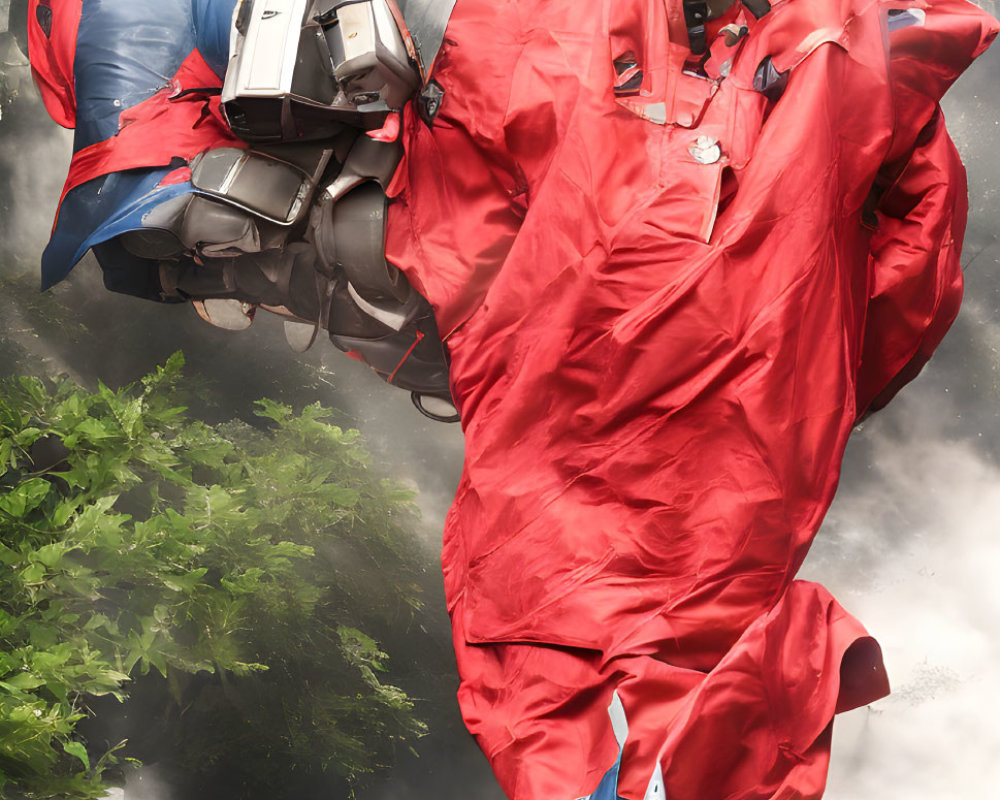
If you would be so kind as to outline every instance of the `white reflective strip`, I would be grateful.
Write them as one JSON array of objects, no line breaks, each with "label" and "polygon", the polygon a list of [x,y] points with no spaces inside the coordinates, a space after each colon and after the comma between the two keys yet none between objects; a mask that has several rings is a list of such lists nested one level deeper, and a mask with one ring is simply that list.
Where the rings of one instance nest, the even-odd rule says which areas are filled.
[{"label": "white reflective strip", "polygon": [[405,303],[394,303],[390,301],[386,306],[380,306],[365,299],[361,295],[349,281],[347,285],[349,295],[361,311],[394,330],[399,332],[413,319],[419,303],[417,292],[412,292]]},{"label": "white reflective strip", "polygon": [[612,700],[608,708],[608,712],[611,722],[615,738],[620,748],[624,746],[629,731],[624,708],[616,690],[613,694]]},{"label": "white reflective strip", "polygon": [[644,796],[644,800],[665,800],[666,797],[661,766],[658,761]]},{"label": "white reflective strip", "polygon": [[926,12],[918,8],[911,8],[900,11],[900,13],[890,14],[888,18],[888,29],[890,33],[903,28],[913,26],[925,26],[926,20]]}]

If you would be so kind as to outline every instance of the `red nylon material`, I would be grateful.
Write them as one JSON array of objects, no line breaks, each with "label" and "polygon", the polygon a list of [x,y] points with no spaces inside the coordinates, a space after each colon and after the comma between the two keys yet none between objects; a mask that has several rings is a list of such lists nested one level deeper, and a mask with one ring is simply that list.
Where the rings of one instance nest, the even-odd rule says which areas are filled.
[{"label": "red nylon material", "polygon": [[[466,466],[445,530],[443,567],[462,683],[459,696],[465,718],[513,800],[572,800],[590,793],[618,755],[605,709],[616,686],[631,724],[617,792],[628,800],[642,799],[658,759],[670,800],[814,798],[823,793],[832,713],[871,701],[888,690],[877,647],[821,587],[792,580],[834,494],[844,447],[854,421],[912,377],[948,328],[961,300],[959,254],[966,213],[964,173],[936,107],[941,94],[996,34],[997,22],[967,2],[780,1],[760,22],[741,12],[750,34],[726,56],[716,41],[708,68],[729,76],[718,82],[681,74],[688,52],[679,1],[601,0],[585,5],[567,0],[460,0],[433,74],[446,93],[433,129],[408,113],[403,136],[407,154],[391,186],[387,255],[431,301],[451,350],[453,386],[466,434]],[[613,61],[631,50],[644,74],[639,95],[615,98]],[[754,73],[766,55],[790,78],[776,104],[752,89]],[[888,8],[918,8],[926,23],[887,34]],[[698,135],[718,140],[722,157],[705,165],[691,155]],[[862,222],[865,206],[876,213],[877,230]]]},{"label": "red nylon material", "polygon": [[[82,9],[82,0],[58,0],[53,10],[51,0],[30,0],[28,7],[28,43],[32,73],[46,109],[55,122],[64,127],[71,128],[75,127],[76,109],[73,76],[77,32]],[[38,6],[49,7],[52,11],[52,25],[48,37],[38,23]]]}]

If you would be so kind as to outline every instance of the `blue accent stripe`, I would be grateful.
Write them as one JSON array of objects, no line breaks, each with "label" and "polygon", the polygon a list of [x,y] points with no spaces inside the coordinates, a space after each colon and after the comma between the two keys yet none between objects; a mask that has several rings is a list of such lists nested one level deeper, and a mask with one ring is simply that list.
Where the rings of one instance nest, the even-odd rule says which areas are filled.
[{"label": "blue accent stripe", "polygon": [[[194,190],[189,181],[160,187],[156,184],[174,168],[170,166],[152,170],[135,170],[111,174],[85,183],[69,192],[63,201],[55,231],[42,256],[42,290],[49,288],[65,278],[87,250],[126,232],[141,228],[143,216],[160,203]],[[150,271],[156,269],[156,262],[130,256],[121,249],[122,264],[101,264],[116,271],[126,268],[137,270],[135,277],[136,290],[127,293],[137,293],[140,287],[150,285]]]},{"label": "blue accent stripe", "polygon": [[595,792],[589,796],[589,800],[623,800],[617,793],[617,783],[621,760],[621,752],[618,759],[613,767],[604,775]]}]

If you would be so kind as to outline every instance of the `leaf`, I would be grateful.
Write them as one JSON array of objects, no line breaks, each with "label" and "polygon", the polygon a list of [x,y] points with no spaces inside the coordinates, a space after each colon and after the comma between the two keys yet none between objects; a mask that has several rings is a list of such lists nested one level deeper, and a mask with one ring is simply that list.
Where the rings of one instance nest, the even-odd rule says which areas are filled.
[{"label": "leaf", "polygon": [[168,671],[165,656],[162,652],[156,650],[146,653],[146,658],[147,662],[156,668],[163,677],[167,677]]},{"label": "leaf", "polygon": [[265,398],[256,401],[255,405],[259,407],[255,413],[257,416],[270,419],[280,424],[285,422],[291,417],[292,411],[290,407],[286,405]]},{"label": "leaf", "polygon": [[[22,559],[21,555],[2,543],[0,543],[0,564],[11,567],[13,567],[21,563]],[[0,617],[2,617],[4,612],[0,608]]]},{"label": "leaf", "polygon": [[271,668],[264,664],[248,662],[234,661],[228,666],[235,675],[243,677],[254,673],[267,671]]},{"label": "leaf", "polygon": [[68,702],[69,688],[64,682],[56,680],[46,682],[45,686],[49,693],[56,697],[60,702],[64,703]]},{"label": "leaf", "polygon": [[28,586],[36,585],[43,582],[46,574],[46,570],[43,564],[35,561],[21,572],[21,578],[24,584]]},{"label": "leaf", "polygon": [[31,478],[18,486],[12,491],[0,497],[0,508],[7,512],[11,516],[21,520],[42,502],[51,489],[51,483],[41,478]]},{"label": "leaf", "polygon": [[103,628],[108,634],[116,639],[121,636],[120,629],[117,621],[109,619],[106,615],[98,613],[92,616],[83,627],[83,631],[93,631]]},{"label": "leaf", "polygon": [[[123,670],[131,674],[135,666],[143,657],[144,652],[142,646],[134,646],[130,648],[123,661]],[[140,674],[144,674],[149,671],[147,669]],[[134,641],[138,641],[138,637],[134,637]]]},{"label": "leaf", "polygon": [[356,506],[360,499],[360,493],[356,490],[331,484],[327,484],[316,490],[316,498],[343,508],[350,508]]},{"label": "leaf", "polygon": [[342,651],[349,662],[358,667],[363,673],[369,666],[380,670],[384,669],[379,659],[385,658],[386,654],[380,650],[376,641],[359,630],[340,624],[337,629],[337,633],[341,641]]},{"label": "leaf", "polygon": [[68,522],[70,518],[79,506],[79,501],[75,498],[69,498],[59,503],[52,512],[50,518],[52,525],[57,528],[61,528]]},{"label": "leaf", "polygon": [[81,395],[78,391],[73,391],[57,408],[57,413],[64,417],[75,418],[82,417],[85,413],[84,404]]},{"label": "leaf", "polygon": [[36,674],[27,671],[23,671],[5,679],[4,683],[9,686],[22,691],[29,691],[45,684],[45,680]]},{"label": "leaf", "polygon": [[15,443],[19,446],[23,448],[29,447],[41,437],[42,431],[36,427],[27,427],[18,432],[14,438]]},{"label": "leaf", "polygon": [[77,741],[63,742],[63,748],[67,754],[74,756],[79,759],[88,771],[90,768],[90,761],[86,749],[83,744]]},{"label": "leaf", "polygon": [[274,544],[271,548],[271,553],[278,556],[286,558],[308,558],[313,556],[315,551],[312,547],[305,545],[300,545],[293,542],[284,541]]},{"label": "leaf", "polygon": [[[6,691],[8,695],[6,698],[0,695],[0,699],[6,705],[10,703],[33,703],[37,700],[36,696],[29,691],[28,692],[18,689],[4,681],[0,681],[0,688]],[[8,714],[11,720],[15,718],[12,712]]]},{"label": "leaf", "polygon": [[116,432],[110,424],[92,417],[88,417],[74,428],[73,432],[63,440],[66,446],[72,448],[84,439],[96,444],[115,436]]},{"label": "leaf", "polygon": [[134,437],[141,421],[143,409],[143,403],[142,398],[136,398],[122,404],[119,408],[114,409],[114,415],[121,426],[126,435],[130,438]]},{"label": "leaf", "polygon": [[[407,539],[412,495],[393,495],[394,485],[382,484],[358,433],[327,423],[332,411],[315,403],[299,413],[276,399],[259,402],[256,413],[271,422],[209,424],[192,418],[172,394],[191,390],[178,382],[183,359],[178,353],[139,384],[90,392],[68,381],[22,381],[0,389],[0,495],[26,524],[1,516],[0,570],[7,569],[7,582],[0,582],[0,678],[0,752],[3,768],[34,776],[25,797],[100,797],[100,772],[111,760],[87,759],[87,744],[72,739],[84,694],[126,696],[129,674],[165,673],[177,703],[188,701],[185,677],[204,671],[222,676],[211,684],[219,702],[260,709],[232,741],[224,737],[187,743],[204,762],[227,757],[227,748],[244,748],[250,776],[263,746],[276,773],[313,763],[353,778],[388,761],[392,748],[424,730],[404,692],[394,687],[388,657],[366,630],[386,637],[390,620],[415,615],[410,605],[429,563]],[[71,451],[56,480],[30,483],[7,467],[22,458],[13,437],[29,425],[60,439]],[[59,763],[63,750],[91,770],[72,773]],[[12,736],[25,746],[15,756],[2,749]]]},{"label": "leaf", "polygon": [[167,360],[163,366],[157,366],[155,372],[142,378],[141,382],[145,388],[145,394],[150,394],[161,387],[167,385],[180,375],[185,364],[185,359],[182,351],[175,351]]},{"label": "leaf", "polygon": [[245,594],[249,594],[257,591],[261,580],[261,577],[265,575],[265,570],[258,567],[251,567],[245,571],[242,575],[230,575],[221,579],[221,585],[234,595]]},{"label": "leaf", "polygon": [[29,554],[29,558],[33,561],[39,562],[50,569],[54,568],[61,560],[66,551],[66,547],[64,543],[58,542],[41,547]]},{"label": "leaf", "polygon": [[[123,760],[136,766],[141,766],[141,761],[127,756],[120,758],[115,754],[127,745],[129,739],[124,739],[108,749],[99,759],[93,770],[97,775],[101,775],[103,771],[108,765],[117,764]],[[104,796],[111,797],[110,793]]]},{"label": "leaf", "polygon": [[166,575],[161,578],[163,585],[172,591],[190,594],[198,584],[203,576],[207,573],[207,568],[200,568],[181,575],[176,574]]},{"label": "leaf", "polygon": [[9,438],[0,439],[0,477],[6,474],[10,467],[15,466],[16,460],[13,456],[13,442]]}]

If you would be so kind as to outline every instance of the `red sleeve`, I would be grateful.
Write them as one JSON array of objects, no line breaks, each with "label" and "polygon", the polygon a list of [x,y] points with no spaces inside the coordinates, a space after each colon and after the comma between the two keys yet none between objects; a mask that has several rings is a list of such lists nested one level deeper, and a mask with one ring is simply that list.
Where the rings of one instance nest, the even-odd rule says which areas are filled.
[{"label": "red sleeve", "polygon": [[923,11],[915,2],[922,23],[890,31],[889,65],[895,116],[894,141],[877,182],[876,230],[871,241],[870,290],[862,354],[857,380],[858,414],[884,407],[900,388],[916,376],[935,350],[958,312],[962,293],[960,257],[968,210],[965,169],[945,127],[938,101],[957,77],[997,36],[998,22],[972,4],[940,0]]},{"label": "red sleeve", "polygon": [[[432,129],[417,116],[411,103],[407,108],[403,140],[406,153],[388,191],[393,200],[388,213],[386,257],[406,273],[414,287],[433,304],[441,335],[449,335],[475,312],[504,262],[520,228],[528,203],[525,182],[508,148],[504,130],[509,101],[511,76],[521,49],[518,20],[497,10],[496,0],[464,0],[457,4],[450,20],[445,41],[435,63],[433,78],[445,95]],[[513,3],[506,3],[508,10],[517,8]]]},{"label": "red sleeve", "polygon": [[30,0],[28,11],[28,35],[29,57],[33,78],[38,87],[47,110],[53,120],[64,127],[71,128],[75,127],[76,107],[73,72],[77,34],[82,8],[82,0]]},{"label": "red sleeve", "polygon": [[877,212],[878,226],[871,245],[872,281],[857,388],[859,411],[880,409],[922,369],[952,323],[961,303],[963,279],[959,262],[968,209],[965,169],[944,125],[943,117],[939,114],[932,118],[898,180],[884,196]]}]

